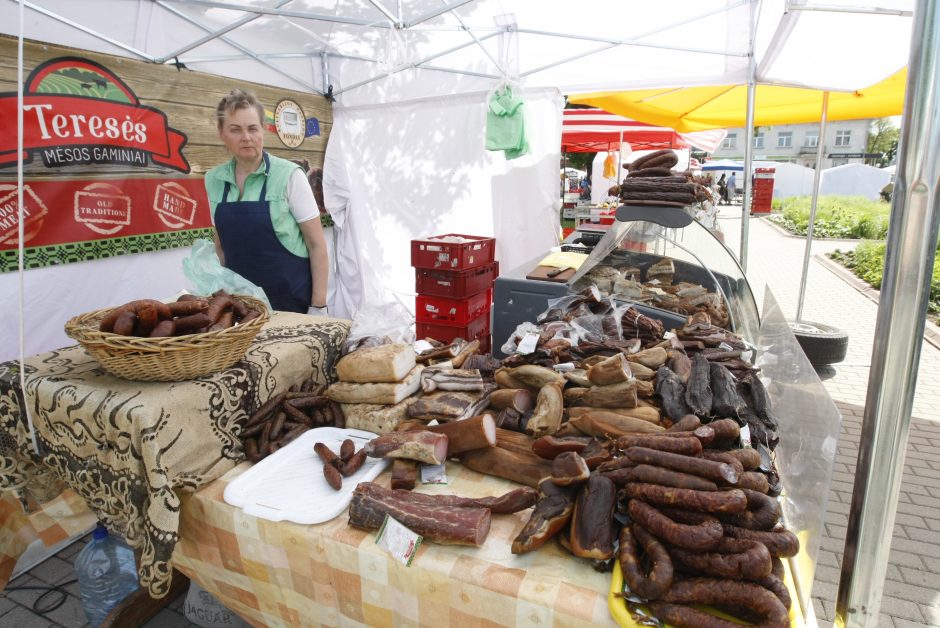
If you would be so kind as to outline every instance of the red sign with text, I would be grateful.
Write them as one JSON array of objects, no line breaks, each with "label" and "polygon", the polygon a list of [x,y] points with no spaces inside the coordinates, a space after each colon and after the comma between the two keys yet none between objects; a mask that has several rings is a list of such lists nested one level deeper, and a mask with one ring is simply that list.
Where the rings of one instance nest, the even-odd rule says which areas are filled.
[{"label": "red sign with text", "polygon": [[[202,179],[170,179],[148,178],[144,179],[30,181],[24,184],[24,245],[30,247],[212,227],[208,202]],[[18,197],[16,185],[0,183],[0,250],[18,247]]]}]

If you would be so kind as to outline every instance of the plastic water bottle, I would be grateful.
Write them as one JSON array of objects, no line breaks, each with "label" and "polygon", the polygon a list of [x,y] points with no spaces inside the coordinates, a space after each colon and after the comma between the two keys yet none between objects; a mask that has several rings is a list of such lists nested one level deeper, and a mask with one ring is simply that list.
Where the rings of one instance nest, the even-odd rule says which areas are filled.
[{"label": "plastic water bottle", "polygon": [[134,551],[122,541],[110,535],[105,527],[99,525],[94,531],[92,541],[85,546],[76,558],[75,568],[84,610],[90,624],[96,627],[101,625],[109,612],[128,595],[136,590],[138,585]]}]

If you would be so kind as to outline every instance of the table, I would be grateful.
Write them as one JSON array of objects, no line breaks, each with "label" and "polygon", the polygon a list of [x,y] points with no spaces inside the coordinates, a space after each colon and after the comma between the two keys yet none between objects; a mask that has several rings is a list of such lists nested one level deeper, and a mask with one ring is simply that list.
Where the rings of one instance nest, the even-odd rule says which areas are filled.
[{"label": "table", "polygon": [[[529,510],[512,515],[493,515],[491,533],[482,548],[422,544],[410,567],[398,563],[374,543],[375,533],[348,527],[346,513],[324,524],[308,525],[261,520],[225,503],[222,497],[226,484],[249,467],[243,464],[183,499],[179,540],[172,559],[176,568],[195,580],[231,609],[257,626],[358,625],[431,626],[583,626],[614,625],[606,603],[611,574],[595,572],[587,561],[574,558],[552,540],[537,551],[521,556],[512,556],[509,546],[528,518]],[[417,490],[429,493],[454,493],[469,496],[493,495],[517,488],[517,484],[468,470],[457,463],[447,462],[447,486],[419,486]],[[385,470],[376,481],[387,487],[391,473]]]},{"label": "table", "polygon": [[[179,537],[180,494],[192,491],[229,471],[244,458],[236,430],[245,417],[275,394],[308,379],[326,384],[349,331],[349,321],[315,318],[300,314],[276,312],[260,332],[243,359],[224,371],[189,381],[173,383],[127,381],[110,375],[78,345],[27,359],[25,392],[20,390],[17,363],[0,364],[0,490],[13,492],[22,500],[43,503],[59,494],[66,485],[75,491],[100,520],[119,532],[139,553],[139,581],[155,599],[169,592],[172,569],[170,559]],[[36,428],[41,455],[33,454],[24,415],[28,407]]]}]

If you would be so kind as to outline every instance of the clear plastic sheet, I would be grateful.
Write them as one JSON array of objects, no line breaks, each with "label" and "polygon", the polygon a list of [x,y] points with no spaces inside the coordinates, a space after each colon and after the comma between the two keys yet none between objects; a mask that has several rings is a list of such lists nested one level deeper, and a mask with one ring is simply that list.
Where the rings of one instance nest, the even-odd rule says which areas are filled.
[{"label": "clear plastic sheet", "polygon": [[721,293],[729,309],[729,313],[734,331],[752,343],[756,337],[760,323],[757,305],[743,272],[732,253],[710,232],[700,223],[694,222],[683,228],[668,228],[642,220],[626,222],[617,220],[611,225],[585,261],[567,284],[573,292],[584,287],[586,275],[599,266],[606,265],[617,267],[633,266],[644,267],[659,257],[668,257],[686,264],[684,272],[676,275],[687,275],[685,279],[700,284],[710,291]]},{"label": "clear plastic sheet", "polygon": [[757,345],[758,351],[756,364],[761,367],[761,378],[771,398],[774,410],[780,421],[779,435],[780,441],[775,451],[776,465],[783,484],[782,507],[786,525],[800,538],[801,552],[790,561],[799,600],[804,610],[811,607],[810,590],[814,577],[841,423],[841,415],[792,333],[774,296],[768,286],[765,291],[763,313]]}]

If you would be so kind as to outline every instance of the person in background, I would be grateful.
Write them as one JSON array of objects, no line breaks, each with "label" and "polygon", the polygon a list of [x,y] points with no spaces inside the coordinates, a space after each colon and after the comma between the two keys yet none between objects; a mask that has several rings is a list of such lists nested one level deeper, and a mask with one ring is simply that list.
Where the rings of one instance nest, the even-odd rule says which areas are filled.
[{"label": "person in background", "polygon": [[619,185],[612,185],[608,190],[608,195],[606,199],[605,198],[605,203],[619,205],[620,203],[620,191],[621,189]]},{"label": "person in background", "polygon": [[582,184],[581,192],[580,197],[581,200],[590,200],[591,196],[591,180],[589,175],[584,180]]},{"label": "person in background", "polygon": [[728,204],[728,193],[726,179],[726,175],[722,173],[716,184],[719,196],[719,205]]},{"label": "person in background", "polygon": [[235,88],[217,104],[217,124],[219,137],[233,158],[207,172],[204,179],[215,229],[215,246],[221,263],[261,287],[275,310],[327,315],[326,299],[329,261],[326,244],[313,192],[302,167],[264,151],[264,108],[252,93]]},{"label": "person in background", "polygon": [[728,203],[733,204],[736,199],[736,173],[732,172],[728,180],[727,185],[727,191]]}]

